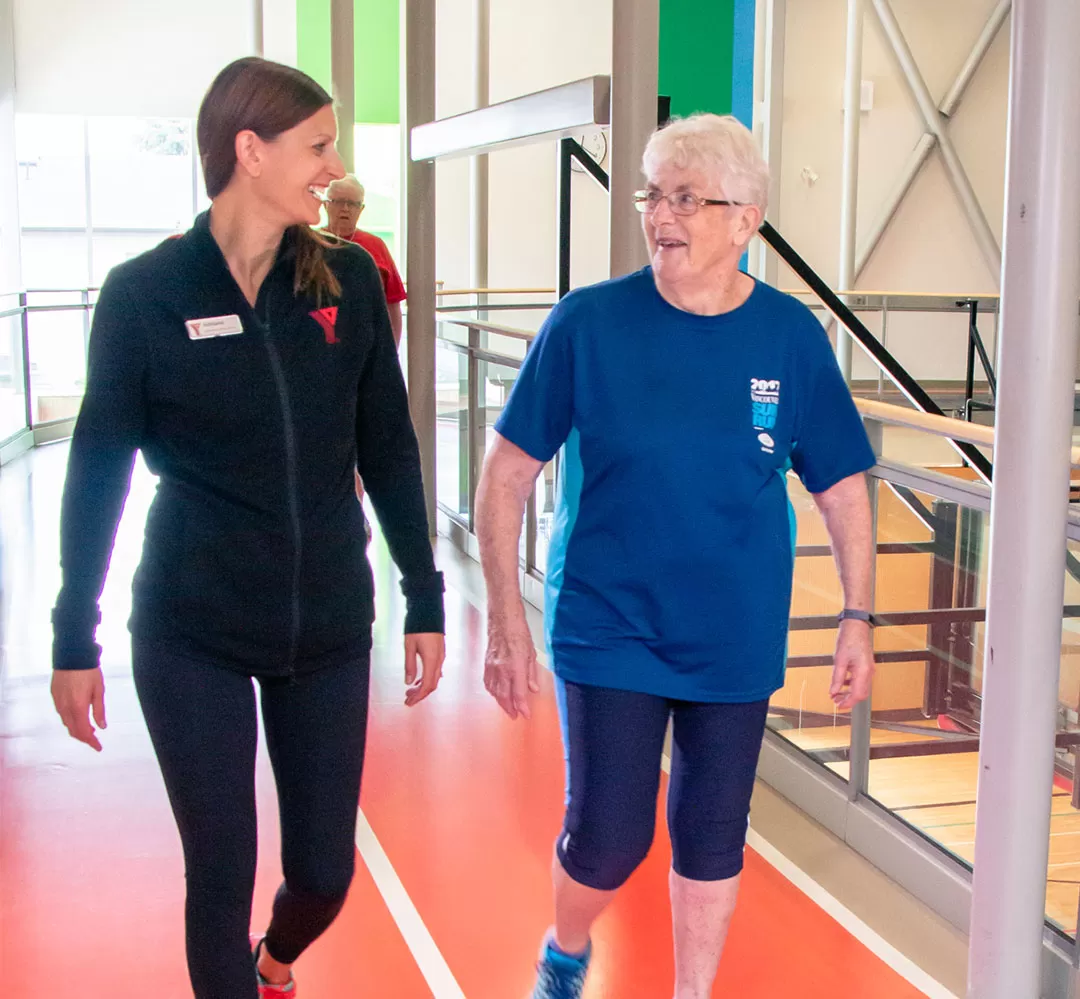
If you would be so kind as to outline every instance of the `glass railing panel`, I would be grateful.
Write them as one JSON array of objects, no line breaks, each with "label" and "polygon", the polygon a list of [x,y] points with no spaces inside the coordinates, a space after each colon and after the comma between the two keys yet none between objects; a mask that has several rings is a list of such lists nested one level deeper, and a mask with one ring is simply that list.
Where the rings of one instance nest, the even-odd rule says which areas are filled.
[{"label": "glass railing panel", "polygon": [[[902,775],[906,766],[932,771],[964,763],[957,750],[978,748],[970,733],[963,733],[959,719],[965,717],[977,727],[978,692],[981,688],[982,624],[969,618],[980,616],[985,599],[984,513],[936,498],[928,493],[870,480],[878,498],[875,606],[883,624],[874,631],[875,653],[879,661],[872,694],[870,787],[888,808],[907,803],[908,784],[921,786],[919,808],[946,803],[933,790],[933,781],[901,781],[906,787],[894,790],[895,774]],[[828,533],[812,499],[797,480],[789,477],[789,492],[797,522],[797,545],[792,598],[789,664],[785,685],[771,700],[769,727],[845,780],[850,776],[850,716],[836,711],[829,695],[836,628],[828,621],[842,605],[842,591],[829,546]],[[929,677],[940,683],[943,668],[950,683],[951,708],[930,714]],[[821,617],[813,629],[806,629],[798,618]],[[959,613],[956,607],[975,608],[974,612]]]},{"label": "glass railing panel", "polygon": [[1059,703],[1057,712],[1054,786],[1051,804],[1051,826],[1046,899],[1046,915],[1050,923],[1074,939],[1077,931],[1077,914],[1080,907],[1080,788],[1077,784],[1077,759],[1080,751],[1080,617],[1072,616],[1080,605],[1080,543],[1070,540],[1067,549],[1068,567],[1065,576],[1065,615],[1062,622],[1061,665],[1059,679]]},{"label": "glass railing panel", "polygon": [[[835,767],[837,751],[845,752],[850,740],[850,726],[847,716],[836,711],[829,694],[832,672],[831,660],[836,640],[836,626],[804,630],[796,626],[790,631],[788,648],[789,664],[783,688],[771,696],[768,720],[769,728],[834,771],[843,771],[846,765]],[[796,556],[794,568],[791,613],[793,619],[816,616],[835,617],[842,604],[842,590],[829,546],[828,533],[812,497],[794,475],[788,475],[788,491],[796,523]],[[821,665],[801,665],[810,657],[821,660]]]},{"label": "glass railing panel", "polygon": [[875,634],[879,662],[872,698],[868,795],[967,865],[972,862],[982,678],[981,662],[987,562],[988,513],[978,508],[882,481],[878,487],[878,557],[876,613],[886,623]]},{"label": "glass railing panel", "polygon": [[[0,319],[0,442],[26,427],[26,414],[22,342],[22,321],[20,315],[16,314]],[[19,304],[17,297],[0,297],[0,312],[12,310]]]},{"label": "glass railing panel", "polygon": [[42,423],[77,416],[85,389],[86,371],[86,324],[89,318],[81,308],[55,312],[47,311],[28,313],[28,323],[32,405],[35,423]]},{"label": "glass railing panel", "polygon": [[[495,443],[495,425],[506,403],[518,374],[518,367],[513,363],[501,364],[481,359],[478,363],[479,380],[478,385],[478,416],[480,427],[478,446],[482,449],[477,464],[482,466],[484,457]],[[519,556],[524,564],[527,558],[528,530],[527,519],[519,537]]]},{"label": "glass railing panel", "polygon": [[478,321],[510,327],[535,334],[540,329],[550,310],[550,302],[540,306],[525,308],[479,308],[443,307],[445,303],[440,303],[439,318],[444,321]]},{"label": "glass railing panel", "polygon": [[536,533],[535,554],[535,569],[541,574],[545,573],[554,522],[556,487],[556,461],[552,460],[545,465],[535,484]]},{"label": "glass railing panel", "polygon": [[470,506],[468,456],[469,452],[468,355],[440,341],[436,353],[436,494],[439,505],[456,517],[468,521],[471,512]]},{"label": "glass railing panel", "polygon": [[[885,426],[883,430],[881,457],[887,460],[921,468],[936,470],[972,481],[981,481],[971,468],[964,466],[962,458],[955,448],[944,438],[929,435],[919,430],[896,426]],[[906,400],[889,398],[887,402],[908,407]]]},{"label": "glass railing panel", "polygon": [[519,373],[518,368],[509,364],[503,364],[483,360],[479,361],[479,399],[481,426],[483,430],[481,437],[484,455],[493,446],[495,437],[495,425],[504,407]]},{"label": "glass railing panel", "polygon": [[481,330],[477,336],[480,349],[519,361],[524,360],[528,346],[528,341],[519,337],[500,334]]},{"label": "glass railing panel", "polygon": [[[476,483],[470,478],[481,471],[485,455],[494,443],[495,425],[509,397],[528,348],[528,338],[472,327],[456,317],[438,322],[437,404],[437,502],[442,510],[472,528],[471,500]],[[550,465],[539,478],[520,538],[519,553],[524,567],[540,573],[546,563],[554,493],[554,465]],[[470,385],[470,371],[476,371],[476,385]]]},{"label": "glass railing panel", "polygon": [[438,324],[438,338],[444,341],[462,346],[468,346],[469,340],[469,331],[466,327],[450,321],[440,321]]}]

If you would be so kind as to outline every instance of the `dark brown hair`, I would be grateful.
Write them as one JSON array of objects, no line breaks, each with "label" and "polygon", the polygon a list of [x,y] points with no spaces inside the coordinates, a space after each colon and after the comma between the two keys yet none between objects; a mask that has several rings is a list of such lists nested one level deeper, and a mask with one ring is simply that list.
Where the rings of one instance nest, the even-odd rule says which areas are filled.
[{"label": "dark brown hair", "polygon": [[[332,103],[332,98],[317,82],[297,69],[257,57],[244,57],[226,66],[213,81],[201,104],[197,125],[197,138],[207,194],[212,199],[218,196],[231,181],[237,163],[235,141],[239,132],[249,130],[265,141],[271,141]],[[329,239],[305,225],[290,226],[296,253],[294,291],[312,294],[320,303],[323,297],[336,298],[342,293],[340,283],[326,261],[325,250],[341,243]]]}]

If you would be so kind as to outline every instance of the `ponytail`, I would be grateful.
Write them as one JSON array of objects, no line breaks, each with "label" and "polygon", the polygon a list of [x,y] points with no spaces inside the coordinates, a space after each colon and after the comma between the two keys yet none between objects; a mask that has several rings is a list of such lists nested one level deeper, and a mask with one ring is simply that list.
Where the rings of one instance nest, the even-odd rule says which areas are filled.
[{"label": "ponytail", "polygon": [[305,225],[298,225],[291,228],[295,236],[296,257],[294,275],[294,293],[312,295],[318,307],[322,307],[325,300],[339,299],[342,292],[341,284],[326,260],[326,252],[344,244],[336,238],[319,232]]}]

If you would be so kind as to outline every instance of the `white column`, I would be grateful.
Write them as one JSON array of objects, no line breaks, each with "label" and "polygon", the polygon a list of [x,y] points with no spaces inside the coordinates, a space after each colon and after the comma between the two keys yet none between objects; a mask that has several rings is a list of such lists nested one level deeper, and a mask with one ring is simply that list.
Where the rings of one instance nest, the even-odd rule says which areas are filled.
[{"label": "white column", "polygon": [[253,8],[252,12],[253,22],[253,50],[255,55],[261,57],[265,56],[265,16],[263,0],[253,0]]},{"label": "white column", "polygon": [[332,94],[337,110],[339,124],[338,151],[348,171],[354,172],[355,78],[354,11],[353,0],[331,0],[331,62]]},{"label": "white column", "polygon": [[[770,170],[770,181],[768,219],[778,230],[782,225],[780,214],[783,119],[784,55],[785,49],[787,0],[758,0],[758,36],[754,58],[761,61],[760,71],[755,65],[755,87],[761,90],[755,98],[755,134]],[[778,259],[760,238],[754,241],[752,273],[758,278],[775,285],[778,279]]]},{"label": "white column", "polygon": [[[407,190],[406,277],[408,286],[407,371],[410,411],[419,442],[429,525],[432,536],[436,530],[435,481],[435,211],[436,194],[434,161],[414,162],[410,155],[407,159]],[[413,127],[435,120],[435,0],[409,0],[405,5],[406,134],[410,135]]]},{"label": "white column", "polygon": [[[489,185],[489,158],[485,153],[472,157],[470,168],[471,221],[470,238],[471,257],[470,280],[473,287],[488,287]],[[475,105],[477,109],[487,107],[490,101],[490,0],[476,0]]]},{"label": "white column", "polygon": [[610,276],[615,277],[637,270],[649,262],[641,231],[641,220],[632,203],[633,192],[641,188],[642,178],[640,167],[644,146],[657,124],[659,37],[659,0],[617,0],[613,5],[610,178]]},{"label": "white column", "polygon": [[1075,48],[1080,35],[1080,6],[1072,0],[1016,0],[1013,14],[1002,315],[984,679],[968,985],[968,999],[1035,999],[1039,990],[1061,637],[1069,468],[1080,293],[1080,164],[1074,151],[1080,129],[1080,65]]},{"label": "white column", "polygon": [[[841,186],[840,237],[838,288],[844,291],[852,291],[855,281],[856,235],[860,134],[862,59],[864,15],[864,0],[848,0],[847,13],[846,58],[844,93],[844,117]],[[842,326],[837,326],[836,339],[837,362],[846,381],[850,381],[852,370],[852,338]]]}]

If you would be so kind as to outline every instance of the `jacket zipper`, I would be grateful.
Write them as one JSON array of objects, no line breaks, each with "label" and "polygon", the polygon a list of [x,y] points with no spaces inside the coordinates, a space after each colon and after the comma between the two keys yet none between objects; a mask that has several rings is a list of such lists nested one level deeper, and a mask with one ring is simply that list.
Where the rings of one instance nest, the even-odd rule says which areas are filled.
[{"label": "jacket zipper", "polygon": [[296,438],[287,386],[279,353],[270,336],[270,326],[268,321],[262,325],[264,339],[277,388],[283,418],[286,465],[286,479],[289,509],[294,545],[294,558],[292,588],[292,623],[287,667],[290,675],[294,675],[300,635],[300,586],[302,547],[302,539],[297,482],[297,453]]}]

